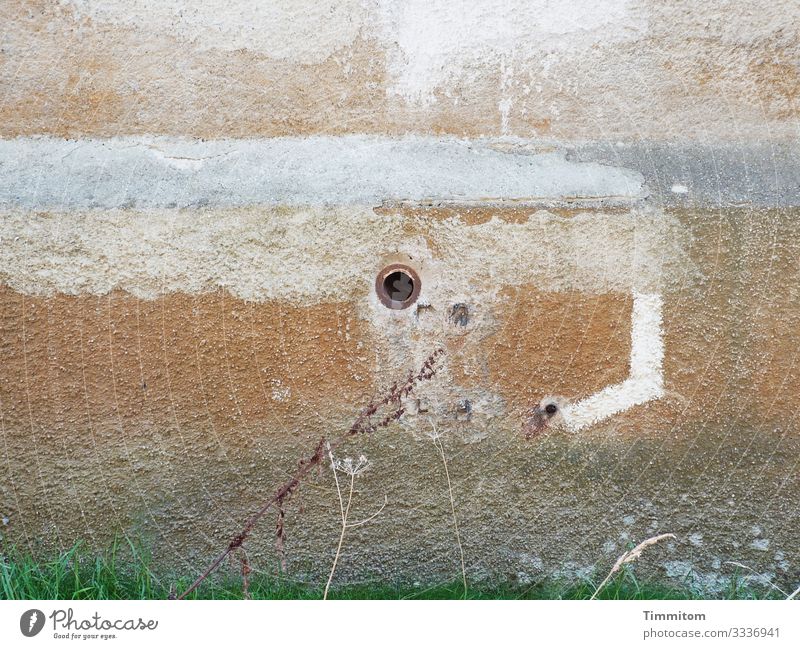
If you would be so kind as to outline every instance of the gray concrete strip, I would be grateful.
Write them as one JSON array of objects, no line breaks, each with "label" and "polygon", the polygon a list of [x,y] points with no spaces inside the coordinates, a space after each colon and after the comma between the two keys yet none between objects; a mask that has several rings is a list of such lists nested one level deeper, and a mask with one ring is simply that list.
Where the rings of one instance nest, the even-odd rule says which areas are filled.
[{"label": "gray concrete strip", "polygon": [[388,201],[441,201],[452,202],[515,201],[543,202],[568,200],[635,201],[646,197],[643,175],[634,170],[587,161],[577,162],[565,160],[565,153],[550,146],[537,148],[517,143],[509,146],[501,142],[408,136],[401,138],[362,136],[325,137],[201,141],[170,138],[121,138],[72,141],[49,138],[23,138],[0,141],[0,206],[34,210],[134,208],[142,209],[201,206],[234,207],[251,205],[294,206],[345,205],[379,205]]},{"label": "gray concrete strip", "polygon": [[351,135],[207,141],[165,137],[70,140],[42,137],[0,140],[0,207],[37,211],[130,208],[146,209],[202,206],[234,207],[258,205],[299,207],[310,206],[377,205],[394,202],[520,205],[578,204],[588,207],[645,201],[661,206],[732,206],[779,207],[800,205],[800,143],[725,144],[613,143],[562,144],[505,138],[473,140],[411,136],[399,138]]}]

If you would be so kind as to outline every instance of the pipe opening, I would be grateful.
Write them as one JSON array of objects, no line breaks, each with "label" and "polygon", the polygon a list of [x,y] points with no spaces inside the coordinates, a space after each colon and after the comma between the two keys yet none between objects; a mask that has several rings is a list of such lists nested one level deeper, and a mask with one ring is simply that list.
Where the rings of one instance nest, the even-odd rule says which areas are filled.
[{"label": "pipe opening", "polygon": [[381,302],[390,309],[404,309],[412,305],[418,297],[421,288],[421,284],[418,274],[411,268],[401,264],[394,264],[383,269],[376,279],[376,292]]}]

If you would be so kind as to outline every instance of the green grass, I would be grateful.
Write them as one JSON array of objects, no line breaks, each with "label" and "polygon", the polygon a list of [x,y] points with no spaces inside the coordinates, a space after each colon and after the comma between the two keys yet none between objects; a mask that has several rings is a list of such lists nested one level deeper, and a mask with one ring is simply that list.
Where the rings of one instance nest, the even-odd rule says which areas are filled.
[{"label": "green grass", "polygon": [[[87,551],[81,544],[48,560],[38,561],[28,554],[11,547],[0,550],[0,599],[167,599],[172,587],[179,593],[189,585],[194,575],[173,579],[157,575],[151,567],[147,554],[126,538],[114,543],[109,550],[98,555]],[[566,582],[550,580],[529,585],[514,583],[497,584],[481,583],[470,585],[467,599],[589,599],[597,586],[590,581]],[[450,583],[422,586],[380,583],[355,584],[332,588],[330,599],[463,599],[463,587],[459,579]],[[699,592],[688,582],[677,585],[639,582],[632,570],[624,570],[599,593],[598,599],[701,599]],[[249,592],[252,599],[321,599],[322,585],[302,584],[286,578],[255,573],[251,575]],[[243,595],[241,579],[208,579],[191,597],[198,599],[241,599]],[[729,589],[714,596],[723,599],[760,599],[781,596],[777,591],[750,586],[744,576],[734,574]]]}]

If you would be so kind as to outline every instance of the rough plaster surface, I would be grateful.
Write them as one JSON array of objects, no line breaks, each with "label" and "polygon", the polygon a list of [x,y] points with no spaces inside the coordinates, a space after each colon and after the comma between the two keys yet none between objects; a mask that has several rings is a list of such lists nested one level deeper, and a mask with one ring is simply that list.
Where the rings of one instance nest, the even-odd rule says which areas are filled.
[{"label": "rough plaster surface", "polygon": [[635,39],[647,30],[647,21],[641,14],[635,15],[630,0],[577,0],[567,3],[554,3],[547,0],[480,0],[474,1],[422,0],[400,3],[385,0],[380,3],[381,35],[388,45],[393,45],[389,56],[390,92],[401,95],[407,102],[429,104],[435,101],[435,92],[486,74],[487,67],[495,74],[499,66],[502,77],[500,110],[511,110],[513,101],[514,65],[534,59],[544,53],[554,57],[579,55],[600,44],[608,45]]},{"label": "rough plaster surface", "polygon": [[[105,294],[118,289],[149,300],[170,292],[199,293],[223,288],[235,296],[250,301],[284,300],[302,304],[359,299],[366,303],[379,270],[399,256],[417,268],[422,280],[421,304],[479,301],[496,297],[504,286],[532,282],[545,291],[583,290],[589,293],[651,291],[679,284],[696,271],[683,251],[689,235],[672,216],[642,208],[621,212],[581,211],[566,217],[545,209],[529,210],[513,222],[505,222],[499,209],[485,222],[469,225],[466,217],[455,209],[448,217],[420,223],[418,210],[400,208],[378,214],[366,207],[341,208],[259,208],[131,211],[119,210],[33,214],[18,211],[2,213],[0,224],[0,279],[9,286],[29,294]],[[390,315],[394,318],[415,318],[413,309]],[[371,299],[376,319],[387,310]],[[595,242],[603,238],[610,243],[599,250]]]},{"label": "rough plaster surface", "polygon": [[246,49],[262,52],[271,58],[285,59],[302,64],[322,62],[339,49],[349,45],[356,39],[364,21],[363,2],[359,0],[329,0],[322,2],[315,0],[293,0],[289,2],[262,2],[258,0],[227,0],[222,4],[213,0],[194,0],[190,3],[156,2],[149,0],[59,0],[61,5],[72,12],[76,18],[87,17],[95,23],[133,28],[147,26],[148,31],[171,35],[200,49],[231,51]]},{"label": "rough plaster surface", "polygon": [[3,28],[0,68],[4,91],[0,107],[0,133],[4,137],[45,133],[72,137],[170,134],[205,138],[357,133],[486,136],[552,137],[561,140],[743,141],[758,139],[777,143],[796,136],[798,88],[798,0],[753,4],[747,0],[662,2],[655,0],[545,3],[504,0],[335,3],[299,3],[295,0],[261,3],[236,0],[220,12],[209,2],[117,2],[10,0],[0,7]]},{"label": "rough plaster surface", "polygon": [[[372,468],[358,479],[355,516],[368,515],[389,496],[383,515],[349,535],[338,573],[340,579],[450,580],[460,571],[441,462],[428,434],[434,421],[446,446],[470,578],[533,580],[605,570],[631,541],[670,531],[679,539],[655,550],[637,570],[679,580],[690,570],[711,590],[731,576],[723,561],[742,561],[773,582],[796,588],[798,580],[800,333],[800,157],[798,145],[798,4],[792,0],[757,6],[738,0],[703,3],[607,0],[597,3],[439,2],[275,3],[159,3],[66,1],[5,2],[0,10],[0,422],[0,534],[35,550],[67,546],[81,538],[100,548],[119,530],[146,540],[162,569],[186,575],[214,555],[321,435],[345,429],[364,403],[442,346],[444,365],[394,425],[341,451],[369,456]],[[287,550],[292,575],[323,578],[335,548],[338,515],[332,476],[323,470],[288,507]],[[389,311],[375,298],[374,279],[381,267],[398,261],[416,267],[423,285],[418,303],[406,311]],[[548,430],[531,442],[520,434],[532,408],[546,397],[563,407]],[[270,520],[247,545],[252,561],[267,569],[276,563]]]},{"label": "rough plaster surface", "polygon": [[[342,451],[368,454],[374,465],[359,484],[359,504],[365,512],[390,493],[388,516],[353,537],[342,578],[447,576],[457,569],[435,450],[426,436],[432,417],[443,434],[462,508],[471,575],[531,579],[560,571],[572,575],[612,559],[628,540],[659,531],[676,530],[681,541],[654,558],[650,569],[663,576],[692,565],[710,588],[723,583],[726,573],[719,560],[734,556],[789,584],[796,577],[797,441],[794,420],[800,388],[797,359],[800,308],[798,251],[794,211],[669,211],[660,218],[677,221],[686,233],[683,267],[697,269],[662,287],[664,396],[574,434],[557,426],[534,443],[523,441],[520,431],[527,408],[549,393],[574,403],[630,377],[632,305],[629,292],[544,291],[538,279],[507,277],[492,298],[448,292],[448,273],[422,309],[392,314],[377,306],[370,289],[374,268],[357,271],[346,301],[291,299],[244,300],[212,286],[193,294],[168,290],[144,299],[121,291],[33,296],[8,287],[3,294],[3,432],[8,467],[2,493],[9,522],[4,532],[35,547],[46,539],[88,538],[101,545],[111,530],[124,529],[152,539],[163,565],[186,572],[212,553],[265,491],[269,491],[320,432],[343,428],[375,391],[415,364],[435,343],[447,347],[446,365],[397,426]],[[319,578],[319,562],[335,533],[332,485],[324,474],[303,491],[304,515],[292,509],[288,545],[294,574]],[[408,208],[387,220],[402,220],[408,241],[454,217],[452,209]],[[453,229],[453,241],[494,221],[466,208]],[[491,287],[491,256],[457,266],[474,270],[475,286]],[[449,320],[450,305],[467,300],[472,318],[465,328]],[[266,566],[275,560],[267,531],[250,549]],[[67,215],[28,217],[55,228]],[[443,261],[459,263],[439,241]],[[27,242],[48,241],[47,227]],[[406,530],[420,530],[409,545]],[[126,213],[102,213],[112,221]],[[689,542],[700,532],[703,546]]]}]

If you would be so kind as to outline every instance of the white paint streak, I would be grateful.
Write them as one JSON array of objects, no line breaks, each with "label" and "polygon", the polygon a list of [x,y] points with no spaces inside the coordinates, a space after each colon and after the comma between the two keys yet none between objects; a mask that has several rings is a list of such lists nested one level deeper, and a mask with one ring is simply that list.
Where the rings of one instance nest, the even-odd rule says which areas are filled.
[{"label": "white paint streak", "polygon": [[663,368],[664,348],[662,326],[662,299],[660,295],[634,292],[634,298],[631,331],[631,341],[630,376],[620,384],[607,387],[591,396],[576,403],[565,406],[562,410],[562,415],[567,426],[573,433],[632,407],[663,396]]},{"label": "white paint streak", "polygon": [[502,98],[498,105],[501,116],[501,134],[505,136],[509,135],[509,122],[510,112],[513,105],[513,101],[510,95],[510,91],[513,81],[513,66],[508,62],[507,57],[504,56],[501,61],[501,92]]}]

